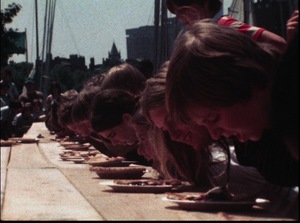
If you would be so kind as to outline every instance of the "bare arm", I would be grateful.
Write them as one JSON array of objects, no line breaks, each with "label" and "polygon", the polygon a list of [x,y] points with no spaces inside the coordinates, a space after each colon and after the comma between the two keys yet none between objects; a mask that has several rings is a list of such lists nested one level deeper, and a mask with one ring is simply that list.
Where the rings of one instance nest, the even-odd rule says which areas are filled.
[{"label": "bare arm", "polygon": [[294,38],[295,34],[298,29],[299,10],[295,10],[292,15],[287,22],[286,26],[288,27],[286,27],[287,31],[286,29],[287,42],[290,43],[290,41]]},{"label": "bare arm", "polygon": [[267,30],[264,30],[258,40],[259,42],[263,42],[272,44],[274,46],[279,50],[282,52],[286,50],[287,44],[286,40],[282,37],[278,35]]}]

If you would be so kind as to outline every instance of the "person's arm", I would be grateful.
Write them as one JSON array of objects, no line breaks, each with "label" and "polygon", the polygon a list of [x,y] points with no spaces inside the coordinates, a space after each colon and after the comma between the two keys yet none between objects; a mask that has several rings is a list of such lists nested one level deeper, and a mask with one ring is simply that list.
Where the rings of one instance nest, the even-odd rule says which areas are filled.
[{"label": "person's arm", "polygon": [[257,40],[259,42],[263,42],[272,44],[274,46],[282,52],[286,50],[287,44],[286,40],[282,37],[278,35],[267,30],[264,30],[261,34]]},{"label": "person's arm", "polygon": [[23,94],[23,93],[19,95],[18,100],[19,101],[21,102],[22,106],[24,106],[26,98],[27,98],[25,94]]},{"label": "person's arm", "polygon": [[249,36],[254,40],[260,42],[272,44],[275,47],[282,52],[286,50],[287,44],[286,40],[282,37],[263,28],[255,26],[250,25],[237,20],[229,16],[223,16],[218,20],[218,24],[226,26],[237,30],[240,32],[245,34]]},{"label": "person's arm", "polygon": [[298,30],[298,26],[299,20],[298,22],[299,16],[299,11],[297,10],[295,10],[292,15],[287,22],[286,26],[288,27],[286,27],[287,31],[286,29],[287,42],[290,43],[293,39],[297,30]]}]

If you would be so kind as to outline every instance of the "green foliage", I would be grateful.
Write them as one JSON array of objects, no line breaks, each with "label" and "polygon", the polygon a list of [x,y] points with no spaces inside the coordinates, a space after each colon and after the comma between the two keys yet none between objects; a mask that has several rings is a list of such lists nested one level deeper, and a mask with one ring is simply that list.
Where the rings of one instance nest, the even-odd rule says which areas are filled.
[{"label": "green foliage", "polygon": [[1,20],[2,30],[0,31],[4,30],[5,23],[6,24],[8,24],[12,22],[13,21],[13,17],[17,15],[18,14],[22,7],[21,5],[14,3],[10,4],[9,3],[8,7],[2,10],[1,11]]},{"label": "green foliage", "polygon": [[1,11],[1,67],[7,66],[7,62],[10,57],[11,57],[13,53],[24,53],[24,49],[22,49],[16,45],[16,43],[12,40],[16,38],[18,34],[18,30],[16,28],[15,30],[11,28],[10,29],[6,29],[5,25],[10,23],[12,22],[14,17],[18,14],[21,9],[21,5],[15,3],[11,3],[13,4],[8,5],[8,7],[2,10]]},{"label": "green foliage", "polygon": [[12,80],[16,85],[19,92],[20,94],[22,91],[25,79],[27,78],[29,74],[33,67],[33,64],[31,63],[22,62],[20,63],[16,63],[12,61],[11,63],[10,61],[9,67],[11,68],[12,72],[12,76],[13,76]]},{"label": "green foliage", "polygon": [[87,71],[76,70],[72,71],[70,67],[59,64],[58,64],[51,70],[49,75],[50,79],[51,80],[55,80],[59,82],[63,91],[74,89],[78,91],[80,91],[85,81],[89,79],[92,76],[91,72]]},{"label": "green foliage", "polygon": [[[58,64],[51,70],[50,71],[49,75],[50,79],[49,84],[51,80],[55,80],[59,82],[62,88],[63,92],[67,90],[74,89],[78,91],[82,89],[83,85],[87,80],[93,76],[93,74],[89,71],[76,70],[72,71],[70,67],[59,64]],[[34,65],[32,63],[28,63],[24,62],[18,63],[12,61],[8,64],[12,72],[13,76],[12,80],[16,85],[19,92],[20,94],[22,91],[25,79],[27,78]]]}]

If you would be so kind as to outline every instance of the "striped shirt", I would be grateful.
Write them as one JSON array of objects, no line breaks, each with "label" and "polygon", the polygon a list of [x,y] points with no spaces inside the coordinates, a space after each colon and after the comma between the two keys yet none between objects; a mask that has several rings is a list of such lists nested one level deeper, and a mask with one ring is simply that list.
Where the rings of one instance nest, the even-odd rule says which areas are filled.
[{"label": "striped shirt", "polygon": [[240,32],[250,36],[253,40],[257,41],[260,37],[263,31],[265,31],[265,29],[259,27],[253,26],[247,24],[237,20],[229,16],[223,16],[218,20],[218,24],[223,25],[228,27],[233,28],[239,31]]}]

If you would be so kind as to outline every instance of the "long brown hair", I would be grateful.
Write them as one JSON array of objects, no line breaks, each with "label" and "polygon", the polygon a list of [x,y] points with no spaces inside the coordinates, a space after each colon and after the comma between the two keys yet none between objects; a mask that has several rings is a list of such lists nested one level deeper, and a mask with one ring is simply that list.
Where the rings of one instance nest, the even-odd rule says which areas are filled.
[{"label": "long brown hair", "polygon": [[166,104],[172,118],[176,120],[185,120],[185,106],[190,102],[195,102],[202,106],[215,107],[222,107],[231,106],[237,103],[249,100],[252,94],[253,88],[265,89],[271,81],[270,77],[275,64],[274,56],[263,49],[257,43],[247,36],[230,28],[222,26],[206,21],[201,21],[196,23],[176,40],[176,44],[172,55],[170,61],[166,82]]},{"label": "long brown hair", "polygon": [[[152,137],[152,146],[159,160],[158,165],[160,172],[166,177],[171,177],[183,180],[190,181],[202,186],[210,186],[215,183],[213,180],[213,173],[209,170],[214,163],[211,151],[211,147],[207,144],[203,145],[199,151],[196,150],[190,145],[172,140],[169,133],[153,127],[149,137]],[[140,96],[140,110],[150,123],[154,124],[151,120],[149,113],[150,110],[159,107],[165,106],[165,98],[166,76],[169,64],[167,60],[160,68],[157,74],[155,74],[153,78],[148,79],[144,90]],[[216,144],[216,147],[220,147],[220,152],[224,151],[225,149]]]}]

